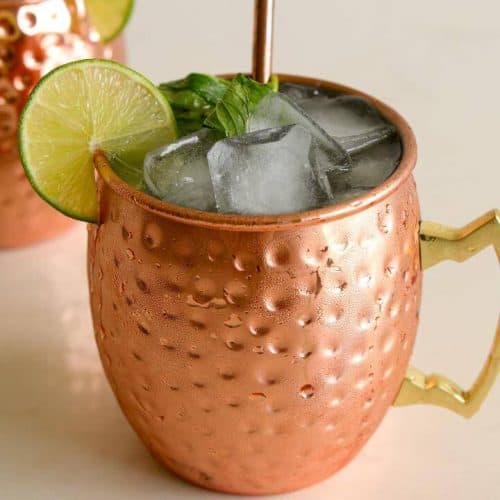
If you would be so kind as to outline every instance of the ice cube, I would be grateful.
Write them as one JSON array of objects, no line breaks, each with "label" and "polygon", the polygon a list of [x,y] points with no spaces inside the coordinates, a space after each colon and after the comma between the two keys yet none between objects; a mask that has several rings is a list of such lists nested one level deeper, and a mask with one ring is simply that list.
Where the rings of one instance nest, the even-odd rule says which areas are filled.
[{"label": "ice cube", "polygon": [[255,131],[245,135],[227,138],[216,143],[208,153],[208,160],[218,211],[226,213],[252,214],[256,215],[290,213],[316,208],[324,203],[326,196],[317,181],[309,160],[309,154],[312,142],[311,135],[304,127],[296,125]]},{"label": "ice cube", "polygon": [[350,165],[350,158],[344,149],[316,123],[297,105],[288,97],[279,93],[272,92],[265,96],[259,103],[248,121],[247,128],[249,132],[288,125],[296,124],[300,125],[310,132],[315,145],[320,148],[324,161],[328,161],[332,166],[347,167]]},{"label": "ice cube", "polygon": [[360,96],[345,95],[334,98],[330,98],[323,95],[301,100],[300,105],[308,115],[324,129],[327,133],[336,138],[346,136],[358,135],[389,124],[372,104]]},{"label": "ice cube", "polygon": [[323,95],[316,95],[300,101],[300,106],[304,108],[306,114],[319,124],[325,131],[333,136],[338,144],[350,155],[353,167],[345,169],[339,169],[327,162],[318,159],[316,168],[319,181],[326,186],[325,191],[330,194],[333,201],[338,202],[354,197],[375,187],[387,179],[397,166],[401,155],[401,147],[396,128],[385,119],[374,106],[365,99],[357,96],[345,95],[333,98]]},{"label": "ice cube", "polygon": [[299,124],[309,131],[313,141],[310,153],[310,161],[318,181],[329,199],[334,199],[328,180],[325,175],[325,171],[336,170],[349,170],[352,163],[350,157],[341,145],[330,136],[304,112],[302,108],[296,104],[288,97],[279,93],[270,93],[259,102],[247,124],[248,131],[255,131],[273,127],[295,124]]},{"label": "ice cube", "polygon": [[214,212],[216,208],[213,188],[208,167],[207,152],[220,137],[216,131],[204,128],[147,154],[144,163],[144,177],[146,185],[151,194],[164,201],[187,207]]},{"label": "ice cube", "polygon": [[401,143],[398,135],[394,135],[381,142],[353,155],[353,167],[349,173],[351,186],[355,187],[374,188],[386,180],[394,171],[399,163],[402,151]]},{"label": "ice cube", "polygon": [[[352,185],[352,178],[366,171],[370,178],[375,177],[381,178],[381,182],[391,173],[400,157],[396,154],[395,163],[388,158],[393,150],[393,139],[395,135],[395,128],[391,125],[386,125],[370,131],[357,135],[336,138],[350,156],[352,166],[348,168],[339,168],[331,163],[321,155],[321,151],[312,150],[312,162],[317,178],[330,200],[338,202],[340,194],[343,190],[342,186],[348,186],[348,190]],[[388,156],[384,158],[384,150]],[[376,149],[377,144],[382,146]],[[366,184],[371,186],[371,182]]]},{"label": "ice cube", "polygon": [[368,150],[375,145],[383,142],[395,134],[396,130],[393,125],[382,125],[382,126],[366,132],[354,135],[345,136],[336,138],[337,142],[345,149],[348,154],[353,155]]},{"label": "ice cube", "polygon": [[280,83],[279,92],[286,95],[296,102],[300,104],[301,101],[307,99],[320,96],[335,97],[339,95],[339,93],[334,91],[328,90],[318,87],[294,83],[282,82],[284,83]]},{"label": "ice cube", "polygon": [[336,170],[330,170],[325,172],[335,202],[343,201],[357,196],[374,188],[386,180],[394,171],[399,163],[402,150],[400,141],[398,136],[394,133],[383,140],[361,149],[352,156],[353,163],[353,167],[347,172]]}]

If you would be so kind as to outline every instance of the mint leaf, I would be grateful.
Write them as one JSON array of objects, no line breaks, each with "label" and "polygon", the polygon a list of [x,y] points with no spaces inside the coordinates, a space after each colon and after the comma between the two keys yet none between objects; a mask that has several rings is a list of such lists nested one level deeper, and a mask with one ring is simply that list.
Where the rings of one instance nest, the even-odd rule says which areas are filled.
[{"label": "mint leaf", "polygon": [[215,105],[223,96],[230,82],[210,75],[196,73],[192,73],[182,79],[166,83],[160,85],[160,89],[166,88],[172,91],[178,91],[189,90],[206,100],[206,102]]},{"label": "mint leaf", "polygon": [[245,133],[247,120],[260,99],[269,92],[278,90],[278,80],[275,74],[267,85],[261,84],[241,74],[231,81],[200,73],[192,73],[182,79],[160,84],[159,88],[169,101],[175,116],[179,133],[182,136],[198,130],[204,126],[216,129],[228,136]]},{"label": "mint leaf", "polygon": [[218,101],[213,110],[207,117],[204,122],[205,126],[216,129],[224,133],[227,137],[246,133],[246,126],[248,119],[260,100],[277,86],[277,80],[273,79],[269,84],[261,84],[247,77],[242,74],[238,74],[232,81],[220,100]]},{"label": "mint leaf", "polygon": [[187,77],[189,81],[190,88],[212,105],[216,105],[218,101],[222,98],[230,84],[229,81],[203,74],[193,73]]},{"label": "mint leaf", "polygon": [[167,98],[172,108],[176,119],[180,136],[190,133],[199,129],[203,126],[204,121],[213,109],[216,104],[222,97],[226,91],[229,85],[228,81],[208,75],[196,73],[192,73],[182,79],[166,83],[160,84],[159,89]]}]

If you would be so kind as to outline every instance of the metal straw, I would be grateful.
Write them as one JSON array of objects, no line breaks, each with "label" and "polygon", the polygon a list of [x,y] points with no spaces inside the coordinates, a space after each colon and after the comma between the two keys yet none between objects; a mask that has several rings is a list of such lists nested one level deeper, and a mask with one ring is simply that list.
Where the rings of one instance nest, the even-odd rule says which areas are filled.
[{"label": "metal straw", "polygon": [[253,69],[252,73],[255,80],[262,83],[267,83],[271,77],[272,67],[273,31],[274,5],[274,0],[255,0],[254,27],[253,60]]}]

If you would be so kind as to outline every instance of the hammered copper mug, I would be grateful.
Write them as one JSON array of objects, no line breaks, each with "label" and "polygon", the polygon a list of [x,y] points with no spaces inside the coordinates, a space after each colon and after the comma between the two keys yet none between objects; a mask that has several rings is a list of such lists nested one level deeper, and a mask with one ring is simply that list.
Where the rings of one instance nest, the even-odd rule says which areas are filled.
[{"label": "hammered copper mug", "polygon": [[19,114],[31,90],[42,76],[58,65],[77,59],[93,57],[113,58],[119,61],[124,61],[124,47],[121,38],[111,45],[104,46],[94,41],[90,26],[87,21],[83,0],[0,0],[0,248],[16,247],[51,238],[71,227],[75,222],[50,207],[37,196],[25,176],[17,151],[16,137]]},{"label": "hammered copper mug", "polygon": [[279,80],[307,84],[366,97],[398,128],[404,146],[400,166],[386,182],[359,198],[337,205],[298,214],[260,217],[207,213],[167,204],[135,190],[116,177],[103,155],[96,153],[100,210],[99,224],[89,230],[88,268],[92,314],[99,351],[107,377],[126,417],[149,450],[172,472],[193,483],[211,489],[240,494],[269,494],[297,489],[327,478],[351,460],[369,439],[392,404],[428,403],[444,406],[466,417],[475,413],[500,369],[500,334],[498,329],[492,352],[472,391],[465,391],[443,377],[408,368],[417,329],[423,269],[445,259],[462,261],[491,243],[500,252],[500,212],[492,212],[460,231],[420,222],[419,202],[412,173],[416,160],[416,140],[406,121],[388,106],[353,89],[327,82],[282,74]]}]

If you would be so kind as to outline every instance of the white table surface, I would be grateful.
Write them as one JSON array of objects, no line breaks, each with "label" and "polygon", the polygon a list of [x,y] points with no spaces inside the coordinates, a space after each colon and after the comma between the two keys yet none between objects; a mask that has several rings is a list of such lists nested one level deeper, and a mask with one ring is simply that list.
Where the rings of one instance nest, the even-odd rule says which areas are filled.
[{"label": "white table surface", "polygon": [[[125,421],[104,378],[94,344],[87,299],[85,268],[85,228],[81,225],[57,240],[22,250],[0,253],[0,498],[8,500],[133,500],[229,498],[199,490],[169,475],[148,454]],[[412,2],[311,0],[309,12],[300,0],[278,0],[276,69],[334,79],[362,88],[394,105],[414,126],[420,145],[420,159],[416,174],[424,217],[459,226],[499,204],[500,166],[498,152],[500,104],[498,55],[500,51],[499,5],[492,0],[472,3],[449,0]],[[391,410],[361,454],[336,476],[312,488],[280,497],[289,499],[390,500],[498,500],[500,496],[499,452],[500,448],[500,383],[496,384],[479,414],[469,422],[438,408],[418,407]],[[156,81],[178,77],[191,70],[217,72],[248,69],[252,2],[227,0],[168,2],[140,0],[129,31],[130,63]],[[427,370],[443,371],[467,387],[473,380],[485,358],[498,317],[500,274],[491,248],[462,265],[446,263],[428,272],[425,278],[421,325],[414,357],[415,364]]]}]

